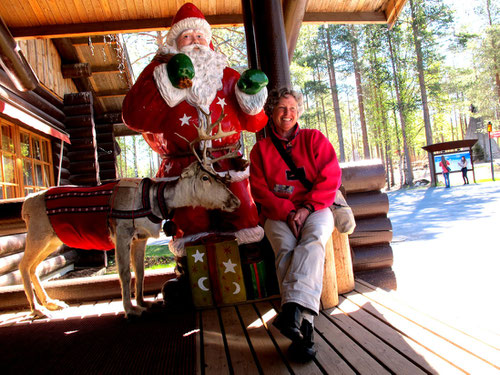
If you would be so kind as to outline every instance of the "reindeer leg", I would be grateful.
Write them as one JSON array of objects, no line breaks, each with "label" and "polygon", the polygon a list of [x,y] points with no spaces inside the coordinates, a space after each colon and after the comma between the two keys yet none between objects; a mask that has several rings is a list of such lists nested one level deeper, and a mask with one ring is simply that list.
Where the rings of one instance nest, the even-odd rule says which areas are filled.
[{"label": "reindeer leg", "polygon": [[56,250],[62,243],[57,237],[53,237],[47,240],[47,237],[35,239],[33,234],[28,231],[28,235],[26,241],[26,246],[24,255],[19,267],[23,282],[24,288],[33,316],[38,317],[44,317],[48,314],[43,310],[34,297],[33,288],[34,287],[35,294],[41,305],[51,311],[66,308],[67,306],[64,302],[50,299],[50,298],[41,284],[40,280],[36,272],[37,267],[45,258]]},{"label": "reindeer leg", "polygon": [[132,239],[127,230],[120,231],[117,227],[116,245],[115,248],[115,254],[122,290],[122,299],[126,318],[133,316],[140,316],[146,309],[142,307],[132,305],[131,296],[131,282],[130,259],[131,245]]},{"label": "reindeer leg", "polygon": [[132,260],[132,266],[134,270],[136,282],[135,285],[135,295],[138,306],[149,308],[152,306],[152,303],[144,301],[143,291],[144,279],[144,263],[145,251],[147,240],[136,240],[132,242],[131,250]]}]

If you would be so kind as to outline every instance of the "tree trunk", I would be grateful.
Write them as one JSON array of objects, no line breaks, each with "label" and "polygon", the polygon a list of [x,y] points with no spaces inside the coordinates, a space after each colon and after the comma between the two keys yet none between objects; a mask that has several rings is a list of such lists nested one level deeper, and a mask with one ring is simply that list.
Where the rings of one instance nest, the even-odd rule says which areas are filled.
[{"label": "tree trunk", "polygon": [[[433,144],[430,116],[429,111],[424,72],[423,57],[422,49],[420,39],[420,31],[417,23],[414,0],[410,0],[410,7],[412,19],[412,23],[413,36],[417,61],[417,66],[420,90],[421,94],[426,140],[427,145]],[[434,162],[433,162],[431,153],[428,153],[428,160],[430,171],[431,183],[435,184]]]},{"label": "tree trunk", "polygon": [[413,174],[407,141],[406,132],[406,123],[404,113],[404,106],[401,100],[399,89],[398,74],[396,67],[395,61],[395,57],[393,52],[391,36],[390,35],[390,31],[388,30],[387,35],[393,73],[396,96],[397,101],[398,105],[398,109],[401,125],[401,130],[403,141],[403,146],[405,165],[405,178],[404,185],[413,185]]},{"label": "tree trunk", "polygon": [[360,120],[362,133],[363,143],[364,159],[370,159],[370,151],[368,141],[367,128],[365,116],[364,105],[363,91],[361,81],[361,73],[359,64],[358,60],[357,41],[356,42],[354,27],[350,24],[349,29],[352,37],[351,44],[351,49],[353,60],[354,69],[356,86],[357,91],[358,103],[360,115]]},{"label": "tree trunk", "polygon": [[339,102],[335,68],[333,59],[333,55],[331,46],[331,42],[330,31],[328,27],[326,30],[327,41],[328,61],[328,68],[331,94],[333,103],[336,122],[337,132],[339,147],[339,162],[345,162],[345,149],[343,135],[342,125],[342,121]]}]

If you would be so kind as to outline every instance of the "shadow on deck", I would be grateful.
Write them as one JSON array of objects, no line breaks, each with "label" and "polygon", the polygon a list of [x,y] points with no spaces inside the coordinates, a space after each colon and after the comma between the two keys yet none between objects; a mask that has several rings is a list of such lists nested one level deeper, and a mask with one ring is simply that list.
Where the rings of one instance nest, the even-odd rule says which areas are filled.
[{"label": "shadow on deck", "polygon": [[315,320],[318,355],[314,361],[306,364],[298,363],[286,353],[290,342],[279,333],[271,323],[280,300],[274,299],[188,313],[179,313],[159,311],[139,320],[128,321],[123,318],[121,301],[116,299],[72,306],[68,309],[55,313],[53,319],[29,322],[26,311],[11,312],[0,315],[0,339],[4,348],[0,353],[3,373],[136,373],[209,374],[232,373],[309,374],[313,373],[364,374],[474,373],[479,374],[500,373],[500,337],[482,332],[463,332],[421,313],[397,300],[392,294],[378,289],[363,281],[357,279],[355,291],[341,296],[339,307],[324,311]]}]

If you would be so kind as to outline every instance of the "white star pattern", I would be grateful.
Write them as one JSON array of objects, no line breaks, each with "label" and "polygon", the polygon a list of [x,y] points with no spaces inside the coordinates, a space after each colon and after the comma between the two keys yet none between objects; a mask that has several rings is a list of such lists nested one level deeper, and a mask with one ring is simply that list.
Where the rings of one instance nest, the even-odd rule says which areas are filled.
[{"label": "white star pattern", "polygon": [[184,114],[184,116],[178,119],[181,121],[181,126],[188,125],[189,125],[189,121],[191,118],[191,116],[187,116],[187,114]]},{"label": "white star pattern", "polygon": [[172,168],[173,167],[173,163],[167,163],[169,164],[165,165],[164,169],[166,173],[170,173],[169,172]]},{"label": "white star pattern", "polygon": [[204,262],[203,259],[205,253],[201,253],[200,254],[199,249],[197,249],[195,254],[192,254],[192,255],[194,259],[194,263],[197,263],[199,260],[202,264]]},{"label": "white star pattern", "polygon": [[216,97],[219,99],[217,103],[219,105],[223,108],[221,109],[224,109],[224,106],[228,103],[226,103],[224,98],[222,98]]},{"label": "white star pattern", "polygon": [[234,268],[238,265],[234,263],[233,264],[230,258],[228,261],[229,262],[222,262],[225,267],[225,269],[224,273],[230,273],[228,272],[236,273],[236,272]]}]

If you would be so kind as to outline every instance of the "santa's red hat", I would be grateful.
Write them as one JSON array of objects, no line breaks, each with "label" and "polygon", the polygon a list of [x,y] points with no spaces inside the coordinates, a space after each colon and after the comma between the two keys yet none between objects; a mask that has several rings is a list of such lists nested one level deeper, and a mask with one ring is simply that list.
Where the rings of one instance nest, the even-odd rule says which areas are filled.
[{"label": "santa's red hat", "polygon": [[184,31],[190,29],[201,31],[205,36],[208,43],[211,43],[212,34],[210,24],[206,20],[201,11],[192,3],[186,3],[179,9],[172,22],[171,28],[167,34],[167,44],[174,47],[177,37]]}]

